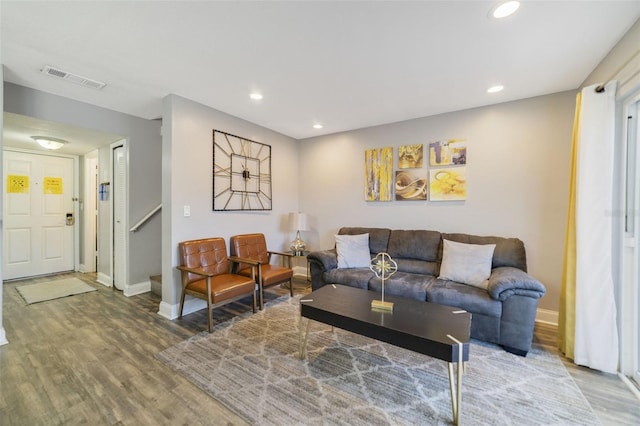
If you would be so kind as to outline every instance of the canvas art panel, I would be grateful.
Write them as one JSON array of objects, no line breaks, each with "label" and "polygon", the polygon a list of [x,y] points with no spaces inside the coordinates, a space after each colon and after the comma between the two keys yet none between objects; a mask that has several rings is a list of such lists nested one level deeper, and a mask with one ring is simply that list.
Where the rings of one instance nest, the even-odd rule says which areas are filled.
[{"label": "canvas art panel", "polygon": [[395,199],[399,201],[411,201],[426,200],[428,190],[427,181],[427,171],[423,169],[419,169],[415,170],[406,170],[396,171],[395,178]]},{"label": "canvas art panel", "polygon": [[430,166],[466,165],[467,145],[467,141],[463,139],[449,139],[451,140],[433,142],[429,144],[429,162]]},{"label": "canvas art panel", "polygon": [[365,201],[391,201],[393,177],[393,147],[385,147],[365,150]]},{"label": "canvas art panel", "polygon": [[429,174],[429,199],[432,201],[451,201],[466,200],[467,191],[466,184],[466,167],[456,167],[454,168],[446,168],[430,169]]},{"label": "canvas art panel", "polygon": [[398,169],[419,168],[423,167],[423,144],[414,144],[412,145],[402,145],[398,147]]}]

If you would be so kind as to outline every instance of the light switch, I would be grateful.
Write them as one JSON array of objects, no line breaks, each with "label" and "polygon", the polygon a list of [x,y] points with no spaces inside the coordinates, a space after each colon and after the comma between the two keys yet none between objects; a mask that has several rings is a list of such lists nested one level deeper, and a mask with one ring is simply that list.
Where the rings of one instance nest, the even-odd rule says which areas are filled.
[{"label": "light switch", "polygon": [[184,207],[183,205],[183,213],[184,217],[190,217],[191,213],[190,212],[190,207],[189,205],[185,205]]}]

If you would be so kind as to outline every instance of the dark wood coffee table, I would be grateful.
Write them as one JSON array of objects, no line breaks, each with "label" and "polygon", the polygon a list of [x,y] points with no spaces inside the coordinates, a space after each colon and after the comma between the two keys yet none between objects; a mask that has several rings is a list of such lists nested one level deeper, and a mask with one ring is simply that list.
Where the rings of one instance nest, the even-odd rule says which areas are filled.
[{"label": "dark wood coffee table", "polygon": [[[301,299],[299,355],[302,360],[306,357],[306,348],[310,320],[303,328],[303,318],[320,322],[420,353],[448,362],[452,409],[454,424],[459,424],[461,412],[461,397],[464,363],[469,360],[469,347],[471,314],[458,308],[387,295],[384,300],[395,303],[392,312],[371,309],[371,301],[381,297],[380,293],[335,284],[329,284],[309,294]],[[455,373],[453,363],[457,363],[457,378]]]}]

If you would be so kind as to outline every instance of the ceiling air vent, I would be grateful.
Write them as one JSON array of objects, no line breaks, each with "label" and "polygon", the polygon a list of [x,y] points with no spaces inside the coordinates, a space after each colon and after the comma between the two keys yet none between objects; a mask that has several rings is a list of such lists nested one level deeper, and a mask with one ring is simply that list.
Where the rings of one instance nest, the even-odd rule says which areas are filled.
[{"label": "ceiling air vent", "polygon": [[100,90],[106,86],[106,83],[101,82],[61,70],[51,66],[46,66],[42,68],[41,72],[50,76],[66,80],[70,82],[94,89]]}]

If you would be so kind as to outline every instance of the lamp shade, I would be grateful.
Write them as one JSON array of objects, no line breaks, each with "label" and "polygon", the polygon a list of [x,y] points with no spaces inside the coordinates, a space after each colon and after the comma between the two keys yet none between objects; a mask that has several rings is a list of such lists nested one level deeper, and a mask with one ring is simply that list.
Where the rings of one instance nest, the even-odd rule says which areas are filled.
[{"label": "lamp shade", "polygon": [[289,213],[289,218],[288,222],[289,226],[289,230],[294,231],[305,231],[309,230],[307,217],[306,213],[296,212]]}]

